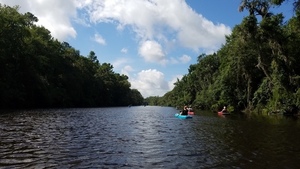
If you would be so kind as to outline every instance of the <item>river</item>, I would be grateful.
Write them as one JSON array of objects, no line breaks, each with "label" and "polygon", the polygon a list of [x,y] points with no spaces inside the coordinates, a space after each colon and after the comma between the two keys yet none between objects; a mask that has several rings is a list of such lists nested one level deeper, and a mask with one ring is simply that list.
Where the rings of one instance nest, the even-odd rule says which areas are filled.
[{"label": "river", "polygon": [[12,113],[0,113],[0,168],[74,168],[161,168],[179,169],[202,168],[278,168],[295,169],[300,167],[300,120],[280,116],[264,117],[246,117],[234,115],[222,116],[209,112],[199,112],[191,119],[178,119],[173,115],[179,111],[170,107],[146,106],[133,107],[56,109],[19,111]]}]

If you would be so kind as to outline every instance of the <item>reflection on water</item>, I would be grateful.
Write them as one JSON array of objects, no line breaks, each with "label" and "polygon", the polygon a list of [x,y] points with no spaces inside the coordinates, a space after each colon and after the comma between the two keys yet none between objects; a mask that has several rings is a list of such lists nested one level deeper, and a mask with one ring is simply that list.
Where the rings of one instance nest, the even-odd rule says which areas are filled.
[{"label": "reflection on water", "polygon": [[232,115],[223,117],[207,112],[197,112],[193,119],[177,119],[174,115],[178,111],[168,107],[148,107],[99,108],[83,109],[59,109],[27,111],[0,115],[0,168],[299,168],[298,162],[300,158],[300,128],[298,120],[294,120],[283,118],[245,118]]}]

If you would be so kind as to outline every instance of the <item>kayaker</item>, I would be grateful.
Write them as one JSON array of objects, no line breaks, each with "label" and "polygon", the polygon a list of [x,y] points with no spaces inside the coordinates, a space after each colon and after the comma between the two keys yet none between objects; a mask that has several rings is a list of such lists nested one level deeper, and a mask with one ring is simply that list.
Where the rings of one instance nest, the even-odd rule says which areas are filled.
[{"label": "kayaker", "polygon": [[193,111],[191,104],[188,108],[189,113],[190,112],[194,112]]},{"label": "kayaker", "polygon": [[224,106],[221,112],[226,113],[227,111],[227,110],[226,106]]},{"label": "kayaker", "polygon": [[188,110],[187,106],[184,106],[184,108],[181,112],[181,115],[188,115]]}]

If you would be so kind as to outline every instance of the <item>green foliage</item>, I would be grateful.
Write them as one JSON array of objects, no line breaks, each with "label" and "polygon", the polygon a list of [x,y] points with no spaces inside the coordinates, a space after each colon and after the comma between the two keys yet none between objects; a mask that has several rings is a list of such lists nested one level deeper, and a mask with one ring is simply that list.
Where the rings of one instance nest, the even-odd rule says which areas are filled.
[{"label": "green foliage", "polygon": [[159,103],[160,101],[160,97],[156,96],[151,96],[146,98],[145,99],[145,103],[149,104],[148,105],[154,106],[161,105]]},{"label": "green foliage", "polygon": [[296,15],[287,22],[283,23],[283,14],[273,14],[270,10],[271,5],[280,5],[283,1],[256,0],[246,1],[242,0],[240,10],[249,10],[249,16],[245,17],[242,22],[234,27],[231,35],[226,36],[226,42],[219,51],[214,54],[210,55],[201,54],[198,58],[198,63],[190,66],[189,73],[175,83],[174,89],[161,98],[161,103],[176,106],[186,104],[193,104],[196,108],[218,111],[225,105],[232,111],[241,111],[246,110],[250,112],[254,110],[261,113],[266,114],[273,112],[289,113],[300,108],[299,104],[300,68],[298,65],[300,62],[300,48],[298,47],[300,42],[300,21],[299,12],[296,10]]},{"label": "green foliage", "polygon": [[127,76],[118,74],[113,71],[113,67],[108,63],[104,63],[100,64],[95,53],[91,51],[88,57],[81,56],[79,51],[75,49],[66,42],[59,42],[50,35],[50,31],[33,23],[39,21],[33,14],[29,13],[22,14],[18,13],[18,7],[12,7],[0,5],[0,104],[0,108],[21,108],[54,107],[80,107],[103,106],[126,106],[130,104],[139,105],[143,104],[143,98],[137,89],[132,89]]},{"label": "green foliage", "polygon": [[38,19],[31,13],[20,14],[17,7],[0,6],[0,108],[52,107],[75,107],[98,106],[122,106],[143,104],[172,106],[180,108],[184,105],[191,105],[195,108],[219,111],[225,104],[229,111],[237,111],[248,110],[247,112],[255,111],[265,114],[272,112],[288,113],[297,111],[300,107],[300,69],[298,65],[300,61],[300,22],[299,1],[294,1],[295,16],[283,24],[284,15],[280,14],[273,14],[270,10],[272,5],[280,5],[285,1],[263,0],[254,0],[248,1],[242,0],[240,10],[249,10],[249,16],[245,17],[240,24],[234,27],[231,35],[226,36],[226,42],[216,53],[208,55],[204,54],[199,55],[196,64],[190,65],[188,73],[182,79],[178,79],[173,90],[167,93],[162,97],[155,96],[144,99],[137,89],[132,89],[127,76],[114,73],[112,64],[106,63],[100,63],[95,54],[92,50],[87,57],[81,56],[79,51],[70,46],[67,42],[59,42],[52,37],[47,29],[35,25]]}]

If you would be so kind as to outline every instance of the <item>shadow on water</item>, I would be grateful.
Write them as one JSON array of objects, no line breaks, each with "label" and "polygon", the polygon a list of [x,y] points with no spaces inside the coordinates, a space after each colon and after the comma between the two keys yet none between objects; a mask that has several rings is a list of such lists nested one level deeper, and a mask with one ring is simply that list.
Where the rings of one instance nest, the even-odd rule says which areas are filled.
[{"label": "shadow on water", "polygon": [[[242,114],[238,115],[233,114],[228,116],[222,116],[214,115],[222,119],[219,125],[220,130],[215,130],[215,136],[219,136],[217,140],[219,140],[221,145],[227,146],[230,153],[225,156],[229,158],[227,159],[234,158],[228,161],[228,166],[234,166],[244,168],[252,168],[256,167],[263,168],[299,168],[297,163],[300,159],[300,145],[297,143],[300,138],[300,124],[296,117],[276,116],[247,116]],[[211,112],[204,112],[203,116],[211,116]]]},{"label": "shadow on water", "polygon": [[300,131],[299,120],[276,116],[269,117],[253,116],[249,117],[238,115],[219,116],[211,112],[197,111],[192,119],[178,119],[173,115],[179,111],[170,107],[143,106],[133,107],[72,109],[56,109],[23,111],[0,114],[0,168],[134,168],[297,168],[300,157],[300,145],[298,141],[300,137]]}]

